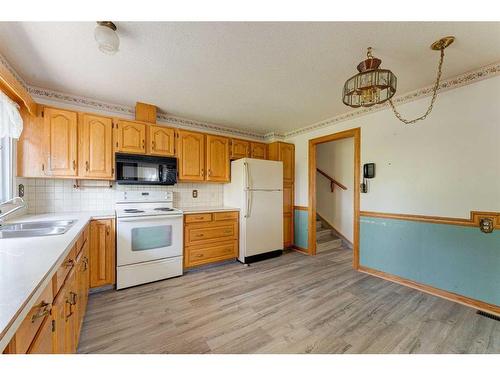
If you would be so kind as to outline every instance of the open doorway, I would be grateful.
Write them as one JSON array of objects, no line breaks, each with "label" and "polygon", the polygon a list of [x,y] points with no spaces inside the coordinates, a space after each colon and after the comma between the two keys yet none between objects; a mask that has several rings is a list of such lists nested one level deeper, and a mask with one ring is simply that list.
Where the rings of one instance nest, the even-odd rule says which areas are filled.
[{"label": "open doorway", "polygon": [[309,233],[308,250],[310,255],[314,255],[319,251],[334,247],[339,243],[344,241],[351,244],[353,249],[353,267],[357,270],[359,263],[359,200],[360,188],[359,184],[360,162],[360,128],[349,130],[309,140]]}]

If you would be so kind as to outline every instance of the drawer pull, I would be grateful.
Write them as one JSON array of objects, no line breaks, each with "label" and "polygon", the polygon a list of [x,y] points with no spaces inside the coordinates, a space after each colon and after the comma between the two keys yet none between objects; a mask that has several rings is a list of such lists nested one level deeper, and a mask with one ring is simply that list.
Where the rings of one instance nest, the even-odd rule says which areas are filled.
[{"label": "drawer pull", "polygon": [[32,314],[31,322],[33,323],[39,318],[41,318],[50,314],[50,309],[51,311],[50,304],[42,301],[39,306],[39,308],[37,312],[33,315]]},{"label": "drawer pull", "polygon": [[224,234],[232,234],[232,230],[226,230],[225,229]]},{"label": "drawer pull", "polygon": [[203,257],[205,255],[201,254],[197,254],[196,257],[199,258]]},{"label": "drawer pull", "polygon": [[204,236],[204,234],[198,234],[194,236],[197,238],[205,237]]},{"label": "drawer pull", "polygon": [[204,216],[200,216],[195,218],[197,220],[203,220],[204,218]]}]

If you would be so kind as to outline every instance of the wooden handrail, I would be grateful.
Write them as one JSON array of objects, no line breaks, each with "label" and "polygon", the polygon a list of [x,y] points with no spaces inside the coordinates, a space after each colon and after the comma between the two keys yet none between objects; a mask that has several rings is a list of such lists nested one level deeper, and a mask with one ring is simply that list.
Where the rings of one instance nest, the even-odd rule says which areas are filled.
[{"label": "wooden handrail", "polygon": [[320,169],[318,168],[317,167],[317,172],[318,172],[329,180],[330,180],[331,192],[335,191],[334,190],[334,185],[336,185],[342,189],[347,191],[347,187],[334,179],[326,173]]}]

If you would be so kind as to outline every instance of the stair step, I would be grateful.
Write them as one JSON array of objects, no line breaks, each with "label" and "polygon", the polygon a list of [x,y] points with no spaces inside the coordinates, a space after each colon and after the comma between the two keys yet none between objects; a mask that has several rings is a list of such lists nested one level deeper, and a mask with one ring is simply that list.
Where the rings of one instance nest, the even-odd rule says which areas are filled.
[{"label": "stair step", "polygon": [[316,239],[321,239],[332,235],[332,230],[329,228],[321,228],[316,230]]},{"label": "stair step", "polygon": [[339,238],[331,234],[330,236],[326,236],[322,238],[317,239],[316,244],[316,252],[320,252],[328,250],[335,249],[342,247],[342,239]]}]

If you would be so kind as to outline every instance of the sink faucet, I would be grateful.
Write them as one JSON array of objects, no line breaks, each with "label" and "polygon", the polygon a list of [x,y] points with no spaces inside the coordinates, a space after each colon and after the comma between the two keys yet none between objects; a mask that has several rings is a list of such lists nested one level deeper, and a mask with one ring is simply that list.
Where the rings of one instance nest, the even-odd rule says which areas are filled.
[{"label": "sink faucet", "polygon": [[20,204],[4,212],[0,207],[0,226],[7,216],[21,209],[26,207],[26,204],[22,197],[16,197],[12,199],[4,202],[3,201],[2,205],[11,204],[15,204],[20,203]]}]

